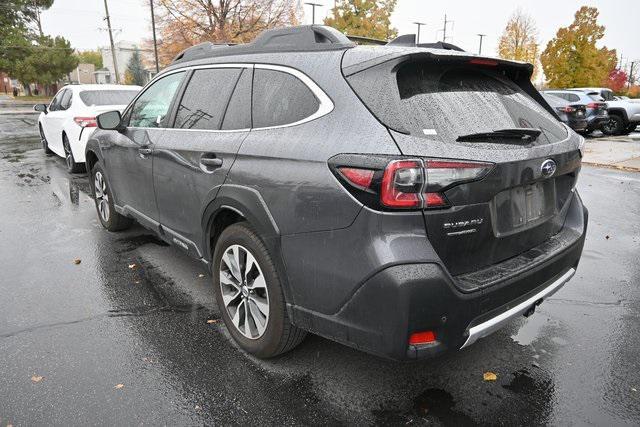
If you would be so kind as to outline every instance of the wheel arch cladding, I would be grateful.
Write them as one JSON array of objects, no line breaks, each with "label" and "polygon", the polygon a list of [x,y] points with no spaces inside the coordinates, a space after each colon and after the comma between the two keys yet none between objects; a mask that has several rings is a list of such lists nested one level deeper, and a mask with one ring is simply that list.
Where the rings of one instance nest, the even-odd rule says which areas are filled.
[{"label": "wheel arch cladding", "polygon": [[624,122],[628,122],[627,112],[622,108],[611,108],[607,110],[610,115],[616,115],[621,116],[624,121]]},{"label": "wheel arch cladding", "polygon": [[293,303],[285,267],[281,253],[280,231],[264,200],[258,191],[252,188],[237,185],[225,184],[221,188],[215,199],[208,204],[203,213],[202,226],[204,231],[202,244],[204,257],[207,261],[211,261],[211,268],[213,268],[213,251],[219,234],[223,229],[217,229],[216,226],[228,226],[240,220],[247,222],[258,235],[267,248],[277,268],[283,288],[285,299],[288,303]]},{"label": "wheel arch cladding", "polygon": [[86,151],[85,158],[86,165],[87,169],[87,172],[90,172],[93,167],[99,160],[98,155],[91,149]]}]

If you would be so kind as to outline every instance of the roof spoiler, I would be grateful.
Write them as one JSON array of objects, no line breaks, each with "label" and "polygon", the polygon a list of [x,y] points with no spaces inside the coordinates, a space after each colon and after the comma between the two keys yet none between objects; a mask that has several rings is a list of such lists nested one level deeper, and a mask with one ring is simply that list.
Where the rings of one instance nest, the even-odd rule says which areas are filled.
[{"label": "roof spoiler", "polygon": [[392,46],[415,47],[419,47],[437,49],[452,50],[456,51],[465,52],[464,49],[452,44],[440,41],[435,43],[416,43],[416,34],[407,34],[405,35],[401,35],[387,43],[387,45]]}]

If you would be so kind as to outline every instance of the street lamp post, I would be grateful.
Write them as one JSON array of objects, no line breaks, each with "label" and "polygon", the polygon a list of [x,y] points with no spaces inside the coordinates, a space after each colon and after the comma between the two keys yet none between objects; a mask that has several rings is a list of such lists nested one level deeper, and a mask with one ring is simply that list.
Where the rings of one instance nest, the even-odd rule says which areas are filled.
[{"label": "street lamp post", "polygon": [[487,35],[485,34],[477,34],[479,37],[479,49],[478,54],[481,55],[482,45],[483,38]]},{"label": "street lamp post", "polygon": [[312,7],[312,25],[316,24],[315,23],[315,11],[316,7],[320,7],[324,5],[317,3],[306,2],[306,3],[304,4],[309,5]]},{"label": "street lamp post", "polygon": [[418,26],[417,34],[416,39],[416,45],[418,45],[420,41],[420,32],[421,26],[425,25],[426,27],[426,24],[422,22],[414,22],[414,24]]}]

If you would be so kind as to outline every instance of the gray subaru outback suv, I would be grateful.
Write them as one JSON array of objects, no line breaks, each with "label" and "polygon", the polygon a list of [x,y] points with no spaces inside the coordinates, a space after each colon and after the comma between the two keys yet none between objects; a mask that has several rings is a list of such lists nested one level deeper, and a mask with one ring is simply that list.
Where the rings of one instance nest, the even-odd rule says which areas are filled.
[{"label": "gray subaru outback suv", "polygon": [[448,44],[418,45],[404,37],[381,47],[356,46],[338,31],[317,25],[266,31],[250,44],[234,46],[198,45],[183,52],[135,98],[123,113],[109,112],[98,116],[99,128],[87,145],[86,158],[100,222],[110,231],[123,230],[135,220],[210,267],[218,306],[230,334],[244,350],[263,358],[286,352],[301,342],[308,331],[374,354],[395,359],[423,358],[466,347],[519,315],[528,314],[572,277],[581,256],[588,215],[575,188],[581,164],[582,139],[558,121],[552,109],[530,83],[532,67],[528,64],[474,56]]}]

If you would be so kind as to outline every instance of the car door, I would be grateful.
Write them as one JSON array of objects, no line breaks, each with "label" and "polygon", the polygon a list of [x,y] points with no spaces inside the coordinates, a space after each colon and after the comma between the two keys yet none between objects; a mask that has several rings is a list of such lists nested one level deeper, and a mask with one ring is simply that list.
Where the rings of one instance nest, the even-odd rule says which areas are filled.
[{"label": "car door", "polygon": [[51,102],[47,113],[43,118],[43,129],[50,149],[59,155],[64,157],[64,151],[62,141],[62,126],[67,114],[64,105],[69,102],[72,94],[71,89],[64,88],[58,92]]},{"label": "car door", "polygon": [[224,65],[194,70],[191,74],[179,102],[175,106],[175,118],[172,128],[167,129],[165,136],[154,146],[154,187],[163,230],[177,244],[197,257],[201,257],[202,214],[205,207],[215,196],[223,183],[239,149],[250,129],[252,65],[228,67]]},{"label": "car door", "polygon": [[104,147],[109,179],[114,193],[115,203],[127,213],[133,215],[144,225],[157,230],[159,217],[153,189],[152,166],[152,152],[155,144],[163,138],[171,104],[186,73],[182,71],[164,76],[149,85],[133,102],[124,113],[123,122],[126,127],[116,137],[111,139],[109,147]]}]

